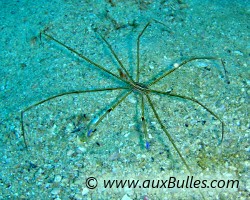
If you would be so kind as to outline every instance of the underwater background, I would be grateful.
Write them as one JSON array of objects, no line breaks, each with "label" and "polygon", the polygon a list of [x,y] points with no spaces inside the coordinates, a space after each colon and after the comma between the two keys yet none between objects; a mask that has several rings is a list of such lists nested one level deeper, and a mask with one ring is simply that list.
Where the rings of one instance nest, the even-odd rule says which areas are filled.
[{"label": "underwater background", "polygon": [[[0,199],[117,199],[127,200],[134,199],[199,199],[203,198],[208,199],[248,199],[250,190],[249,173],[250,91],[250,70],[249,66],[250,46],[249,36],[250,12],[250,5],[248,0],[206,0],[202,1],[194,0],[70,0],[33,1],[25,0],[1,0],[0,5],[0,29],[1,33],[0,52],[0,154],[1,158],[0,171]],[[186,188],[181,189],[157,188],[103,188],[103,180],[167,180],[170,176],[184,179],[190,174],[158,123],[149,105],[145,104],[145,114],[150,140],[150,149],[146,150],[141,121],[141,100],[138,95],[132,94],[104,118],[87,142],[81,143],[77,137],[90,120],[95,120],[120,97],[120,91],[108,91],[61,96],[46,102],[24,112],[23,117],[24,128],[28,150],[25,145],[21,127],[21,112],[30,106],[52,96],[70,91],[123,86],[121,82],[89,64],[54,41],[39,33],[43,31],[119,76],[118,64],[105,43],[97,33],[105,37],[132,77],[136,77],[136,51],[137,37],[149,21],[152,22],[141,38],[140,49],[140,82],[148,83],[178,63],[192,56],[210,56],[223,59],[227,72],[226,77],[220,62],[209,60],[200,60],[189,63],[157,83],[153,88],[163,91],[170,91],[197,99],[219,116],[225,122],[225,132],[222,144],[218,144],[221,137],[221,127],[219,121],[199,105],[186,100],[158,95],[152,95],[152,99],[161,119],[193,172],[194,177],[211,180],[239,180],[239,188],[194,189]],[[91,189],[85,184],[89,177],[94,177],[98,183],[96,188]],[[165,24],[155,23],[152,19],[157,20]],[[97,183],[92,179],[90,185]]]}]

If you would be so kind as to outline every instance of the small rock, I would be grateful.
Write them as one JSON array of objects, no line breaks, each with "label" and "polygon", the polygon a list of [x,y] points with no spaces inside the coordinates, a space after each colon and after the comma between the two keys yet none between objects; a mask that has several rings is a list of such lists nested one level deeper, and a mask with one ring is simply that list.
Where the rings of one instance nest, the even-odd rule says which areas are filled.
[{"label": "small rock", "polygon": [[89,190],[88,188],[83,188],[82,193],[83,196],[88,194]]},{"label": "small rock", "polygon": [[243,56],[243,53],[241,51],[237,50],[232,52],[236,55]]},{"label": "small rock", "polygon": [[54,179],[54,182],[58,182],[57,183],[61,182],[62,178],[60,175],[56,175]]},{"label": "small rock", "polygon": [[133,104],[137,103],[136,102],[136,99],[134,97],[130,97],[129,99],[128,97],[128,101]]},{"label": "small rock", "polygon": [[73,150],[69,150],[67,153],[67,156],[71,156],[75,153],[74,152]]},{"label": "small rock", "polygon": [[175,68],[179,67],[179,64],[178,63],[174,63],[173,66]]},{"label": "small rock", "polygon": [[83,198],[81,194],[77,194],[73,197],[77,200],[82,200]]},{"label": "small rock", "polygon": [[83,153],[87,151],[85,147],[78,147],[79,150]]},{"label": "small rock", "polygon": [[131,198],[126,195],[128,194],[125,194],[122,198],[122,200],[133,200]]},{"label": "small rock", "polygon": [[54,188],[51,192],[52,195],[58,195],[60,193],[60,189],[58,188]]}]

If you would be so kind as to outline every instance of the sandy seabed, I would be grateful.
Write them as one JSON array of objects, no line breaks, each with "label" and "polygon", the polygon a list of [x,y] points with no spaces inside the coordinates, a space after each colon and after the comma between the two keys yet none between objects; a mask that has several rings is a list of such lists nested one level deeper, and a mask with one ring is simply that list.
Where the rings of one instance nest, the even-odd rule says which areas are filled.
[{"label": "sandy seabed", "polygon": [[[250,190],[249,175],[249,93],[250,82],[249,57],[250,52],[249,31],[250,8],[246,1],[206,1],[188,0],[152,1],[148,0],[134,1],[103,1],[99,0],[87,1],[69,1],[55,0],[46,2],[30,1],[5,1],[0,2],[1,35],[0,50],[1,61],[0,72],[0,150],[1,159],[0,172],[0,199],[120,199],[124,200],[137,199],[201,199],[201,195],[206,199],[247,199]],[[193,56],[213,56],[224,60],[227,72],[226,77],[221,63],[215,60],[199,60],[189,63],[158,82],[153,88],[162,91],[170,91],[197,99],[219,116],[225,123],[225,131],[223,143],[218,146],[221,136],[220,122],[212,115],[200,106],[187,100],[151,94],[151,98],[161,119],[174,140],[176,145],[194,173],[189,172],[158,123],[147,101],[145,101],[145,117],[150,140],[150,149],[146,150],[141,119],[141,100],[138,94],[131,94],[98,125],[92,137],[85,143],[79,142],[78,135],[84,132],[89,121],[97,119],[121,97],[121,91],[110,91],[61,96],[24,112],[24,125],[28,149],[25,148],[21,127],[21,111],[34,104],[55,95],[70,91],[125,86],[122,82],[89,64],[60,45],[44,36],[40,37],[40,31],[44,31],[120,77],[119,66],[114,57],[97,32],[106,38],[129,73],[134,79],[136,75],[136,46],[137,38],[147,23],[152,19],[161,20],[165,25],[152,22],[141,38],[140,51],[140,82],[147,84],[180,62]],[[220,187],[229,180],[235,180],[239,182],[238,188],[211,188],[191,189],[187,176],[206,181],[218,180]],[[103,184],[109,180],[139,180],[136,188],[105,188]],[[182,188],[167,188],[171,176],[189,183]],[[90,189],[97,184],[96,188]]]}]

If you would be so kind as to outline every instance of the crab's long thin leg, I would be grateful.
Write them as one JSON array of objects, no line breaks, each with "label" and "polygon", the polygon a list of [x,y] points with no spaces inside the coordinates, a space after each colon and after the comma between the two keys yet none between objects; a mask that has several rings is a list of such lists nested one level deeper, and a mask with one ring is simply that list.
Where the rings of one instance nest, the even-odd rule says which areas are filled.
[{"label": "crab's long thin leg", "polygon": [[141,113],[142,111],[141,116],[141,118],[144,135],[145,143],[146,148],[149,149],[150,145],[149,142],[149,138],[147,128],[145,116],[145,105],[144,100],[144,96],[142,93],[141,98]]},{"label": "crab's long thin leg", "polygon": [[148,86],[151,86],[158,82],[165,77],[181,67],[182,66],[192,61],[197,60],[219,60],[221,63],[222,64],[225,75],[226,82],[229,83],[228,76],[227,78],[227,73],[223,60],[219,58],[215,57],[193,57],[188,59],[184,61],[183,61],[178,65],[165,73],[161,76],[159,77],[155,80],[151,82]]},{"label": "crab's long thin leg", "polygon": [[180,157],[182,161],[190,173],[192,173],[192,170],[191,169],[182,155],[180,151],[176,145],[173,139],[170,134],[165,127],[162,122],[155,108],[151,99],[147,93],[146,96],[150,106],[151,107],[156,118],[161,127],[161,128],[164,132],[173,146],[176,151]]},{"label": "crab's long thin leg", "polygon": [[67,49],[71,52],[75,54],[86,61],[87,62],[100,69],[100,70],[105,72],[116,78],[121,81],[126,83],[129,84],[129,82],[121,78],[115,74],[111,72],[104,67],[99,64],[96,63],[85,56],[78,52],[72,48],[66,45],[62,42],[58,40],[52,36],[43,31],[43,32],[39,33],[42,34],[59,44]]},{"label": "crab's long thin leg", "polygon": [[224,136],[224,128],[225,124],[224,123],[218,115],[217,115],[211,110],[206,106],[197,100],[193,98],[187,96],[176,94],[171,93],[167,92],[165,92],[154,90],[150,90],[150,91],[155,93],[158,94],[162,94],[170,96],[179,98],[191,101],[195,103],[196,103],[202,107],[207,111],[219,121],[220,121],[221,125],[222,132],[221,133],[221,139],[220,144],[223,140]]},{"label": "crab's long thin leg", "polygon": [[[163,23],[157,20],[153,19],[147,23],[144,27],[140,33],[137,38],[137,50],[136,54],[137,60],[136,66],[137,64],[136,77],[136,82],[139,82],[140,76],[140,40],[144,33],[148,27],[152,22],[158,23],[166,27],[167,27],[166,24]],[[167,30],[170,34],[172,32],[167,29]]]},{"label": "crab's long thin leg", "polygon": [[[120,103],[122,103],[129,94],[131,94],[132,90],[130,90],[124,94],[123,95],[120,99],[113,103],[113,105],[108,109],[97,119],[92,120],[88,125],[87,137],[89,137],[93,135],[93,133],[98,125],[107,115],[109,113],[115,109]],[[80,140],[84,141],[85,139],[85,133],[84,133],[80,136]]]},{"label": "crab's long thin leg", "polygon": [[[186,167],[190,174],[192,174],[193,173],[191,169],[182,155],[180,151],[176,145],[173,139],[170,134],[165,127],[162,122],[153,104],[153,103],[148,94],[146,94],[146,96],[151,107],[157,120],[161,127],[164,132],[173,146],[176,151],[180,157],[182,161]],[[199,192],[204,200],[205,200],[205,198],[202,192],[199,189]]]},{"label": "crab's long thin leg", "polygon": [[122,63],[113,49],[111,45],[102,35],[98,33],[98,34],[106,44],[110,50],[112,54],[115,58],[117,62],[118,62],[120,66],[124,71],[126,75],[130,80],[130,81],[134,82],[133,81],[132,77],[131,77],[126,69]]},{"label": "crab's long thin leg", "polygon": [[89,92],[93,92],[108,91],[116,90],[129,89],[125,87],[118,87],[116,88],[108,88],[96,89],[90,90],[72,91],[59,94],[53,96],[38,102],[28,107],[21,111],[20,121],[21,125],[21,130],[25,145],[26,149],[28,147],[25,134],[24,125],[24,113],[29,110],[37,106],[49,101],[58,97],[61,97],[66,95],[77,94],[85,93]]},{"label": "crab's long thin leg", "polygon": [[150,24],[152,22],[148,22],[143,29],[139,35],[138,34],[137,41],[137,63],[136,78],[136,82],[139,82],[140,70],[140,39],[143,34],[147,28]]}]

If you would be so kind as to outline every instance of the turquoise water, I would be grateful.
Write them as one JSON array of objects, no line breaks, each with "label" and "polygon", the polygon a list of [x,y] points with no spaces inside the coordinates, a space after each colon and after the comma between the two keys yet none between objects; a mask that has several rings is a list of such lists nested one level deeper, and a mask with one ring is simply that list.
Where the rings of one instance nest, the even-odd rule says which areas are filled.
[{"label": "turquoise water", "polygon": [[[27,1],[1,1],[1,34],[0,125],[1,156],[0,175],[0,199],[167,199],[201,199],[201,194],[207,199],[246,199],[249,192],[249,158],[249,76],[249,22],[250,8],[246,1],[157,1],[63,1],[59,0],[44,3]],[[125,86],[122,82],[87,63],[54,41],[39,35],[42,30],[119,76],[119,65],[105,44],[95,30],[106,38],[131,76],[136,78],[136,46],[137,38],[145,26],[152,18],[163,22],[165,26],[154,22],[148,27],[141,39],[140,52],[140,82],[147,84],[189,57],[196,56],[211,56],[221,58],[225,61],[229,85],[220,62],[212,60],[199,60],[188,64],[177,70],[156,84],[153,88],[194,98],[203,103],[225,123],[224,141],[218,146],[221,136],[221,128],[219,120],[200,106],[185,99],[172,98],[162,95],[150,95],[163,124],[167,129],[192,172],[189,171],[159,125],[149,103],[145,100],[145,116],[149,136],[150,150],[145,149],[145,141],[141,119],[141,97],[136,93],[130,95],[97,126],[93,136],[85,143],[81,143],[77,136],[86,132],[88,122],[100,118],[104,112],[115,104],[121,95],[120,91],[85,93],[78,95],[67,95],[53,99],[31,109],[24,113],[24,125],[28,151],[25,147],[20,124],[21,114],[26,108],[52,96],[70,91]],[[122,180],[167,180],[172,176],[185,180],[188,175],[193,175],[196,179],[239,180],[240,185],[239,189],[187,189],[145,188],[103,189],[103,180],[115,179]],[[88,177],[95,177],[99,184],[95,189],[89,189],[85,182]]]}]

